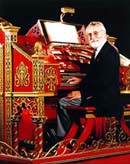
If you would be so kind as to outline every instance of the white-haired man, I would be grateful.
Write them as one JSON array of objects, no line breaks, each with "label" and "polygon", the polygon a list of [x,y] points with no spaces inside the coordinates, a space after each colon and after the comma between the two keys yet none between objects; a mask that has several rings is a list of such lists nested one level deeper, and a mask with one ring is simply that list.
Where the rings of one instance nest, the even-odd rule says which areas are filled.
[{"label": "white-haired man", "polygon": [[88,39],[89,45],[95,49],[95,52],[91,59],[88,72],[86,78],[82,80],[76,77],[73,77],[66,82],[73,84],[78,84],[79,87],[78,90],[73,91],[67,95],[67,96],[60,99],[58,103],[57,116],[57,136],[60,137],[64,137],[70,128],[72,120],[72,116],[70,116],[68,112],[65,108],[67,106],[95,106],[96,108],[95,114],[96,116],[105,117],[115,117],[120,118],[122,114],[122,109],[120,101],[119,78],[119,74],[120,60],[119,53],[116,48],[110,44],[107,40],[107,34],[106,29],[103,24],[104,23],[97,21],[93,21],[95,22],[90,22],[86,28],[86,32]]}]

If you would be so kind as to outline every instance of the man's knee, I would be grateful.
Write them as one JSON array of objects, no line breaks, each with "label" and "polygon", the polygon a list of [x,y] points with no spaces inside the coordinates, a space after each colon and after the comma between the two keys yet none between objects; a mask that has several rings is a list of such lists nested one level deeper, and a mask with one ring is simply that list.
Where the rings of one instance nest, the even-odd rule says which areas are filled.
[{"label": "man's knee", "polygon": [[68,103],[65,97],[64,97],[60,99],[58,103],[60,107],[61,106],[65,106],[63,107],[68,106]]}]

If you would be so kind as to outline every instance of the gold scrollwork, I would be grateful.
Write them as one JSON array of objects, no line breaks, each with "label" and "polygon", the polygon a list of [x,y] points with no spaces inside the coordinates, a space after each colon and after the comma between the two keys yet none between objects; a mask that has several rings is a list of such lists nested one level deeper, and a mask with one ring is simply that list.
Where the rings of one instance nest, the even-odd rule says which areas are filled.
[{"label": "gold scrollwork", "polygon": [[17,87],[23,86],[27,86],[25,87],[29,86],[30,82],[30,76],[28,72],[28,67],[26,66],[25,65],[22,61],[17,68],[16,66],[15,84]]},{"label": "gold scrollwork", "polygon": [[58,82],[56,71],[57,70],[53,67],[51,66],[45,70],[45,80],[44,78],[45,82],[44,80],[45,85],[49,85],[48,86],[49,91],[54,91],[55,90],[55,86]]}]

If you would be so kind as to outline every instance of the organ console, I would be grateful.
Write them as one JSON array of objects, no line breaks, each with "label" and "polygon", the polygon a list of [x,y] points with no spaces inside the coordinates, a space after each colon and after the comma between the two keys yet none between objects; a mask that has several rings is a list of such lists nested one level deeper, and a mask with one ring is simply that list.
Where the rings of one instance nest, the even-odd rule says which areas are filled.
[{"label": "organ console", "polygon": [[[0,123],[0,129],[2,129],[0,133],[0,140],[4,141],[8,144],[12,146],[15,151],[19,152],[20,146],[27,144],[27,139],[36,148],[32,147],[37,152],[42,152],[43,147],[49,143],[46,144],[41,132],[47,137],[55,137],[56,111],[57,99],[76,87],[65,82],[72,76],[77,76],[83,78],[86,76],[93,49],[88,46],[84,25],[46,20],[39,19],[28,31],[25,35],[19,35],[18,32],[20,28],[13,25],[0,17],[0,69],[1,67],[0,76]],[[129,93],[130,87],[130,60],[121,54],[120,55],[121,62],[120,73],[120,83],[121,93],[124,95]],[[108,36],[108,40],[113,44],[115,43],[115,38]],[[52,128],[50,136],[46,136],[47,131]],[[22,114],[17,114],[19,106]],[[22,105],[24,102],[25,108],[23,111]],[[126,101],[124,103],[125,106]]]}]

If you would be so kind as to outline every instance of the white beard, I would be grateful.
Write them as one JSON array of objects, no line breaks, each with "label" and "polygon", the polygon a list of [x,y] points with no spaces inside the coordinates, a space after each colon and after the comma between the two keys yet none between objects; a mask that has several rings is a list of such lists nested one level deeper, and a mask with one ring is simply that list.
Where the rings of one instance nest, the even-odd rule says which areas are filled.
[{"label": "white beard", "polygon": [[91,42],[90,40],[90,46],[95,49],[96,49],[100,46],[102,42],[100,41],[95,41]]}]

